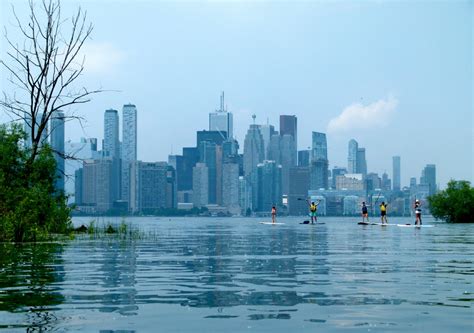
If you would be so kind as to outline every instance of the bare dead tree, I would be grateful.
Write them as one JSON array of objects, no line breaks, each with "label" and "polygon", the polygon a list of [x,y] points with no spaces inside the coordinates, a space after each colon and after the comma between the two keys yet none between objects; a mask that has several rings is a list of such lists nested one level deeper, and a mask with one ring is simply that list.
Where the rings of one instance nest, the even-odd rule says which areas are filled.
[{"label": "bare dead tree", "polygon": [[74,15],[68,19],[62,19],[61,14],[61,5],[60,0],[42,0],[38,4],[33,0],[29,0],[29,11],[26,21],[22,22],[13,8],[12,9],[19,31],[24,39],[21,44],[11,41],[5,28],[5,38],[9,46],[6,59],[0,59],[0,63],[6,70],[9,75],[8,79],[14,88],[12,93],[8,94],[4,92],[0,104],[14,121],[22,121],[26,124],[25,129],[31,144],[31,155],[27,164],[32,163],[38,155],[41,142],[47,135],[48,122],[56,116],[62,117],[66,121],[74,119],[81,120],[69,111],[75,105],[87,103],[92,95],[102,90],[89,90],[84,87],[75,89],[74,84],[83,72],[85,58],[80,56],[80,52],[85,42],[91,35],[93,28],[92,24],[86,22],[87,13],[79,7]]}]

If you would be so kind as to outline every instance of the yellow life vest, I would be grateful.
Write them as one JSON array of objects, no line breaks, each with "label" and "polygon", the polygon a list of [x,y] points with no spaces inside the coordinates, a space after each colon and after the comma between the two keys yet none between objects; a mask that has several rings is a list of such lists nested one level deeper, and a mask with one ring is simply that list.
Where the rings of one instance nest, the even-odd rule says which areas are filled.
[{"label": "yellow life vest", "polygon": [[316,212],[317,208],[318,207],[314,204],[311,204],[310,209],[311,212]]}]

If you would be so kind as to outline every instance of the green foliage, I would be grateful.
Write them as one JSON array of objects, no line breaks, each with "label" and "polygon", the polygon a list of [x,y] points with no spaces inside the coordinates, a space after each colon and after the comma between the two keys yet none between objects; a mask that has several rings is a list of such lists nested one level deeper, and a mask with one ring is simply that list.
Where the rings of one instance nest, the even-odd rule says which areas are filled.
[{"label": "green foliage", "polygon": [[64,195],[55,191],[54,185],[56,164],[51,149],[46,145],[42,147],[34,160],[29,159],[31,151],[23,146],[25,135],[20,126],[16,124],[9,127],[0,124],[0,241],[12,241],[19,242],[51,239],[53,234],[67,234],[71,229],[70,211],[66,203],[66,199]]},{"label": "green foliage", "polygon": [[436,218],[444,220],[448,222],[474,222],[474,188],[470,186],[470,181],[459,181],[451,180],[448,184],[447,189],[429,197],[428,198],[432,215]]}]

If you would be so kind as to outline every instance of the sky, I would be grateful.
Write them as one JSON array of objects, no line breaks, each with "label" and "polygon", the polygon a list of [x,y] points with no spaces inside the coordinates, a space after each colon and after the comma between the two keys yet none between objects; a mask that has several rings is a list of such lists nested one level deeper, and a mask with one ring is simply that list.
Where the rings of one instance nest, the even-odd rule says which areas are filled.
[{"label": "sky", "polygon": [[[347,166],[348,141],[353,138],[365,149],[369,172],[387,173],[392,177],[392,156],[401,155],[402,186],[408,185],[410,177],[419,177],[426,164],[437,164],[437,183],[443,188],[450,179],[474,181],[474,153],[473,26],[474,6],[472,1],[159,1],[84,1],[62,0],[62,11],[65,18],[71,16],[79,6],[87,11],[87,18],[94,26],[92,37],[84,46],[85,72],[78,83],[91,89],[105,89],[89,103],[69,110],[86,118],[84,128],[72,122],[66,124],[66,139],[78,142],[81,136],[103,138],[103,116],[106,109],[113,108],[121,111],[123,104],[134,103],[138,110],[138,159],[145,161],[166,161],[169,153],[180,154],[182,147],[195,146],[197,130],[208,129],[208,113],[218,109],[221,91],[225,91],[227,109],[234,114],[234,132],[242,151],[245,134],[255,113],[257,123],[279,125],[279,114],[298,116],[298,150],[311,146],[311,131],[327,133],[329,166]],[[11,8],[12,2],[20,16],[24,11],[26,1],[1,0],[0,22],[12,38],[22,42],[15,28]],[[7,46],[2,35],[0,57],[4,59]],[[2,70],[2,91],[10,89]],[[3,110],[0,119],[7,120]]]}]

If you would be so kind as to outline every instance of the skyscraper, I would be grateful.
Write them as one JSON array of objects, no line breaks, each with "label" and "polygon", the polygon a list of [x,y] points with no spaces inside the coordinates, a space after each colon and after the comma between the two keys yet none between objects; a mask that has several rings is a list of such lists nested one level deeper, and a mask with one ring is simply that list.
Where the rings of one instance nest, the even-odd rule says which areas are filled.
[{"label": "skyscraper", "polygon": [[227,133],[227,138],[233,138],[233,117],[232,113],[228,112],[225,106],[224,101],[224,92],[222,92],[220,99],[220,108],[214,112],[209,113],[209,131],[222,131]]},{"label": "skyscraper", "polygon": [[197,163],[193,170],[193,200],[194,206],[200,208],[208,204],[208,200],[209,196],[208,191],[208,183],[209,185],[208,176],[209,174],[207,165],[203,163]]},{"label": "skyscraper", "polygon": [[103,150],[104,156],[114,158],[121,158],[119,153],[120,149],[119,136],[119,122],[118,111],[113,109],[107,109],[104,114],[104,133]]},{"label": "skyscraper", "polygon": [[261,125],[260,128],[264,144],[264,151],[265,155],[264,159],[269,159],[267,153],[268,155],[268,149],[272,135],[277,134],[279,133],[277,131],[276,133],[274,126],[267,123],[266,125]]},{"label": "skyscraper", "polygon": [[303,167],[308,167],[310,163],[310,156],[311,150],[300,150],[302,151],[298,151],[298,166]]},{"label": "skyscraper", "polygon": [[357,152],[356,165],[356,173],[359,173],[365,176],[366,174],[367,176],[367,167],[366,156],[366,152],[365,148],[358,148]]},{"label": "skyscraper", "polygon": [[294,167],[290,168],[290,177],[291,181],[289,185],[288,202],[288,211],[290,215],[306,215],[308,211],[308,207],[306,201],[301,200],[301,198],[307,198],[310,187],[310,169],[307,167],[303,167]]},{"label": "skyscraper", "polygon": [[121,153],[122,163],[121,184],[122,182],[121,193],[122,200],[129,202],[130,190],[130,165],[137,160],[137,110],[135,105],[131,104],[127,104],[123,106],[122,124],[122,148]]},{"label": "skyscraper", "polygon": [[263,211],[270,210],[273,205],[277,206],[281,204],[282,199],[281,184],[281,165],[277,165],[274,161],[270,161],[266,160],[262,163],[258,164],[257,169],[257,180],[258,184],[257,189],[257,211]]},{"label": "skyscraper", "polygon": [[[297,150],[298,145],[297,144],[297,117],[294,115],[280,115],[280,135],[282,136],[286,134],[292,135],[294,139],[296,150]],[[295,157],[295,161],[296,159],[298,157]],[[296,155],[296,151],[295,152]]]},{"label": "skyscraper", "polygon": [[256,170],[258,164],[264,160],[264,146],[263,139],[261,134],[259,125],[251,124],[249,128],[244,141],[244,174],[249,175]]},{"label": "skyscraper", "polygon": [[281,166],[281,189],[282,193],[286,195],[289,193],[290,179],[290,168],[296,166],[296,148],[294,139],[293,135],[285,134],[280,137],[280,159],[279,163]]},{"label": "skyscraper", "polygon": [[328,189],[329,187],[328,180],[328,176],[329,172],[328,167],[329,165],[327,155],[327,142],[325,133],[312,132],[312,148],[310,172],[311,185],[311,189],[316,190],[321,188]]},{"label": "skyscraper", "polygon": [[56,174],[55,187],[58,192],[65,192],[65,138],[64,113],[60,112],[55,112],[51,120],[51,132],[50,136],[51,140],[51,147],[53,151],[54,157],[56,161]]},{"label": "skyscraper", "polygon": [[401,187],[401,161],[400,156],[393,156],[393,176],[392,174],[393,180],[393,190],[396,191],[400,191]]},{"label": "skyscraper", "polygon": [[314,161],[319,159],[323,159],[328,160],[327,149],[327,144],[326,133],[312,132],[312,160]]},{"label": "skyscraper", "polygon": [[[35,122],[33,125],[32,119],[30,114],[25,113],[25,119],[24,130],[26,134],[26,138],[25,145],[28,147],[32,147],[32,139],[38,135],[40,124],[44,121],[43,117],[43,113],[38,113],[35,118]],[[41,134],[40,144],[47,142],[48,134],[48,123],[46,122],[45,126]]]},{"label": "skyscraper", "polygon": [[358,144],[356,140],[352,139],[349,141],[348,148],[348,170],[347,170],[349,174],[353,174],[357,173],[357,160]]},{"label": "skyscraper", "polygon": [[435,194],[437,190],[436,179],[436,166],[433,164],[427,164],[425,168],[422,170],[422,174],[420,180],[420,185],[428,185],[429,187],[429,195],[431,195]]},{"label": "skyscraper", "polygon": [[226,207],[230,213],[235,214],[240,214],[239,195],[239,165],[235,163],[223,163],[222,179],[223,177],[222,184],[223,182],[222,191],[222,205]]},{"label": "skyscraper", "polygon": [[209,197],[207,202],[211,204],[215,204],[219,202],[217,202],[217,169],[218,165],[217,160],[217,146],[214,142],[206,141],[202,141],[199,146],[200,163],[204,163],[206,165],[208,172],[208,193]]}]

